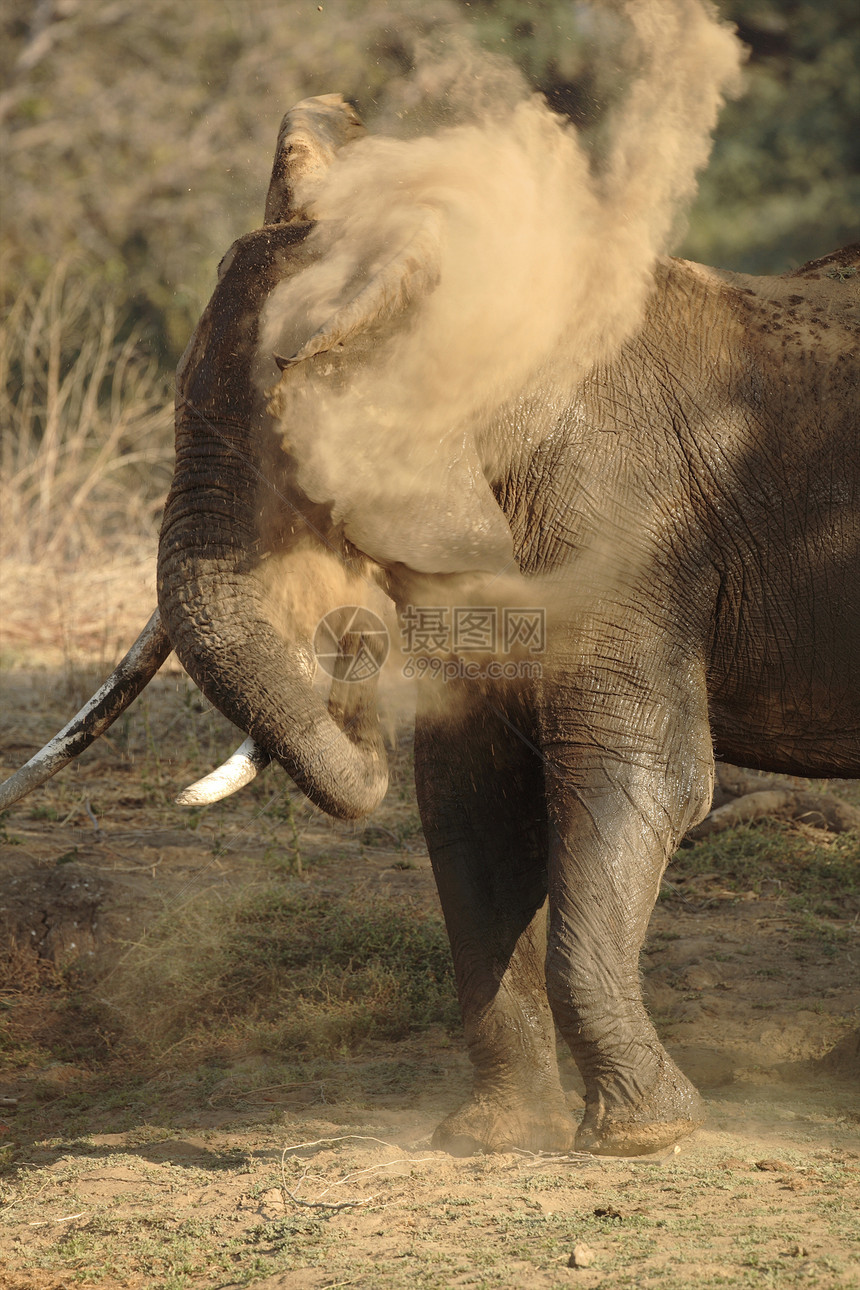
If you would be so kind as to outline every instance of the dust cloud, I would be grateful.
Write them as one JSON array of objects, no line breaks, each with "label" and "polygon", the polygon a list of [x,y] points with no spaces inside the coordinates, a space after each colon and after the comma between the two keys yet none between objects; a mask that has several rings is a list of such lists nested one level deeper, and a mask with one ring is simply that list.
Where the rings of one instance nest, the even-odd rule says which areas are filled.
[{"label": "dust cloud", "polygon": [[[416,137],[372,133],[344,147],[327,172],[311,176],[299,201],[316,218],[311,263],[272,292],[261,320],[258,379],[299,470],[299,484],[313,501],[330,502],[349,539],[372,558],[427,573],[498,572],[512,561],[511,536],[486,481],[513,446],[493,438],[494,417],[515,397],[562,375],[568,389],[633,336],[643,317],[656,257],[670,248],[691,200],[723,98],[737,87],[742,50],[731,29],[699,0],[607,0],[591,8],[623,34],[622,66],[630,71],[625,95],[608,115],[597,157],[571,122],[554,114],[505,61],[462,45],[421,63],[400,98],[434,97],[446,105],[445,123]],[[381,120],[387,130],[399,120],[395,106]],[[273,355],[300,360],[279,371]]]}]

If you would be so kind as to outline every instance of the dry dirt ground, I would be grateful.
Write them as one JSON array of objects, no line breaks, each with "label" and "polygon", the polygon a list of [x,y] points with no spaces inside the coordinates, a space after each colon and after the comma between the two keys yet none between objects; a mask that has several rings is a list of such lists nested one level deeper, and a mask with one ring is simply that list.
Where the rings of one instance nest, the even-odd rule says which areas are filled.
[{"label": "dry dirt ground", "polygon": [[[0,1290],[57,1290],[64,1287],[365,1287],[860,1286],[860,1058],[849,1037],[860,1019],[860,942],[856,902],[809,912],[782,897],[779,876],[746,891],[723,872],[688,873],[679,861],[655,913],[642,963],[648,1002],[668,1049],[704,1092],[709,1119],[695,1135],[657,1156],[623,1160],[517,1154],[453,1160],[428,1146],[434,1124],[465,1095],[469,1076],[460,1033],[439,1004],[420,1021],[349,1035],[347,991],[318,977],[315,988],[345,1037],[274,1052],[272,1021],[244,1030],[227,994],[194,1013],[193,991],[205,996],[206,964],[220,981],[222,943],[194,948],[231,901],[279,883],[298,909],[390,910],[425,930],[439,914],[411,790],[409,734],[391,723],[395,770],[390,798],[366,826],[337,825],[312,810],[273,771],[231,803],[189,816],[172,805],[172,793],[230,749],[232,734],[176,672],[167,674],[95,750],[1,820],[0,916],[5,928],[5,975],[0,992],[0,1153]],[[67,648],[38,670],[22,671],[14,648],[3,665],[0,769],[10,770],[57,728],[100,677],[98,663]],[[572,1106],[580,1105],[578,1075],[570,1059],[561,1057]],[[300,1004],[284,995],[285,1025],[299,1025]],[[187,966],[172,978],[160,958],[172,952]],[[392,986],[381,976],[373,1008]]]}]

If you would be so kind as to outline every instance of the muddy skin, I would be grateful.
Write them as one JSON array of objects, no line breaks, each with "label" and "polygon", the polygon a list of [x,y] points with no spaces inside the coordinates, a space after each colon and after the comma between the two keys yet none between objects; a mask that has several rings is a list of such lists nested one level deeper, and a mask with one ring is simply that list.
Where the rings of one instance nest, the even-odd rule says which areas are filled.
[{"label": "muddy skin", "polygon": [[[754,278],[661,258],[641,331],[583,378],[572,354],[559,353],[550,373],[468,431],[468,456],[486,464],[462,504],[509,527],[518,603],[542,606],[548,619],[539,677],[517,682],[425,682],[421,688],[414,746],[418,800],[451,946],[475,1088],[468,1104],[441,1123],[435,1141],[454,1151],[582,1149],[616,1156],[662,1149],[702,1121],[698,1094],[664,1051],[642,1004],[638,959],[663,872],[683,836],[710,808],[715,756],[779,773],[860,778],[860,473],[856,421],[860,363],[860,246],[781,278]],[[291,207],[289,128],[284,130],[264,227],[237,242],[178,372],[177,470],[165,510],[159,565],[159,596],[164,629],[187,669],[213,703],[288,771],[314,803],[345,819],[373,812],[386,788],[386,758],[370,683],[351,701],[324,701],[310,683],[313,624],[284,631],[266,570],[283,570],[280,600],[300,599],[305,549],[333,569],[371,571],[399,606],[449,604],[449,579],[415,571],[382,552],[356,549],[328,502],[311,505],[298,489],[286,428],[276,436],[257,368],[275,362],[255,349],[260,319],[278,284],[307,267],[309,226]],[[351,310],[344,347],[313,370],[349,392],[350,373],[411,319],[396,312],[416,304],[406,287],[387,302],[383,330],[360,329]],[[576,1135],[556,1070],[556,1026],[586,1081],[586,1112]],[[323,111],[344,114],[344,127],[317,141],[325,165],[356,129],[352,110],[329,100]],[[281,392],[308,378],[302,363],[281,373]],[[386,535],[410,524],[408,510],[383,517]],[[462,535],[442,530],[438,541],[456,552]]]}]

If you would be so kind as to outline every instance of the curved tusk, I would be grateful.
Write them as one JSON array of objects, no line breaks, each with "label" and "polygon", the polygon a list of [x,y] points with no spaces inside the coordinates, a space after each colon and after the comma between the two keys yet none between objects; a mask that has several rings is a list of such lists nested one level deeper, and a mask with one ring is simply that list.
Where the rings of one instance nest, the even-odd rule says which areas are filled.
[{"label": "curved tusk", "polygon": [[185,806],[208,805],[223,799],[250,783],[271,761],[271,756],[249,736],[226,762],[182,791],[175,799],[176,804]]},{"label": "curved tusk", "polygon": [[71,721],[22,767],[0,786],[0,810],[5,809],[47,780],[101,736],[147,685],[171,652],[171,642],[162,624],[160,612],[157,608],[135,642],[110,676]]}]

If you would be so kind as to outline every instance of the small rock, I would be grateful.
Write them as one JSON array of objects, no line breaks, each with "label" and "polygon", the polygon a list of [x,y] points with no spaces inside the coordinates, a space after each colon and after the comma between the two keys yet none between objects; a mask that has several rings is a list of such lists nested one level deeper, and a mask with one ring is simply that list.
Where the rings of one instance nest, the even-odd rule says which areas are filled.
[{"label": "small rock", "polygon": [[584,1243],[577,1243],[574,1247],[568,1261],[567,1266],[573,1268],[587,1268],[593,1263],[595,1256],[594,1251]]}]

